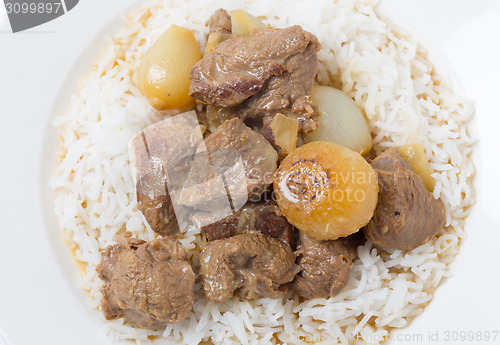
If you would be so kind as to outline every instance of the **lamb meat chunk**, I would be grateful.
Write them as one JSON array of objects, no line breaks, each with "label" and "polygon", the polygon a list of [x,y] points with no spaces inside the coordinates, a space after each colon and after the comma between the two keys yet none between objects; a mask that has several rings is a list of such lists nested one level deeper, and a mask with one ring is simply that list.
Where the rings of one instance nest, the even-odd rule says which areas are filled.
[{"label": "lamb meat chunk", "polygon": [[202,139],[202,134],[194,111],[183,114],[177,115],[149,126],[132,138],[129,144],[129,154],[133,178],[136,185],[136,191],[138,206],[152,230],[163,236],[173,236],[179,232],[179,226],[178,217],[184,218],[185,209],[175,206],[171,198],[171,192],[182,187],[189,171],[192,159],[197,148]]},{"label": "lamb meat chunk", "polygon": [[[235,118],[224,122],[210,135],[205,140],[206,149],[210,152],[236,152],[241,159],[246,173],[246,180],[248,195],[256,197],[260,196],[268,187],[273,181],[274,173],[277,168],[277,162],[278,156],[276,151],[267,141],[264,137],[248,127],[239,118]],[[217,166],[223,166],[227,156],[217,155]],[[230,181],[225,181],[230,185]]]},{"label": "lamb meat chunk", "polygon": [[285,242],[292,247],[294,244],[294,228],[283,215],[276,202],[272,201],[261,203],[254,206],[249,215],[249,231],[257,231],[264,234]]},{"label": "lamb meat chunk", "polygon": [[240,119],[234,118],[223,123],[205,139],[203,144],[198,149],[180,199],[184,205],[204,210],[208,212],[214,212],[214,207],[227,208],[231,211],[231,207],[223,203],[230,197],[234,209],[242,207],[249,199],[258,198],[269,186],[273,180],[274,173],[277,167],[277,153],[265,138],[245,125]]},{"label": "lamb meat chunk", "polygon": [[279,113],[299,119],[301,132],[313,131],[317,126],[317,109],[313,107],[309,98],[311,94],[318,64],[317,55],[320,45],[316,37],[299,26],[293,26],[282,29],[269,28],[256,31],[249,35],[236,35],[222,42],[193,67],[190,73],[191,80],[190,95],[210,105],[230,108],[232,114],[239,117],[253,128],[262,128],[265,117],[273,117]]},{"label": "lamb meat chunk", "polygon": [[287,292],[286,284],[293,280],[299,269],[295,262],[295,257],[291,248],[285,243],[269,236],[259,233],[244,233],[225,239],[209,242],[200,255],[200,270],[199,275],[205,294],[209,300],[223,302],[232,297],[234,292],[244,299],[266,298],[278,298]]},{"label": "lamb meat chunk", "polygon": [[305,298],[323,298],[332,297],[338,294],[348,283],[353,264],[357,257],[357,248],[364,240],[363,236],[358,233],[345,238],[340,238],[336,240],[326,241],[321,241],[304,235],[299,233],[300,243],[296,252],[297,260],[298,265],[301,267],[301,271],[290,285],[296,293]]},{"label": "lamb meat chunk", "polygon": [[98,276],[105,283],[101,290],[103,295],[101,306],[107,320],[121,317],[131,326],[156,330],[163,328],[169,323],[177,322],[186,318],[193,305],[195,275],[190,265],[185,259],[186,252],[180,242],[167,238],[147,242],[131,238],[129,233],[124,237],[119,239],[118,243],[108,247],[103,251],[101,263],[97,267]]},{"label": "lamb meat chunk", "polygon": [[232,34],[232,27],[231,18],[228,12],[224,9],[218,9],[210,18],[208,23],[209,27],[209,34],[213,33],[228,34]]},{"label": "lamb meat chunk", "polygon": [[[228,216],[222,219],[210,224],[206,225],[201,228],[201,234],[205,237],[207,241],[211,241],[225,239],[237,235],[235,234],[242,233],[246,227],[247,223],[247,219],[243,212],[243,208],[235,211]],[[243,224],[239,224],[241,220]]]},{"label": "lamb meat chunk", "polygon": [[282,74],[286,71],[285,63],[288,58],[302,52],[311,44],[318,45],[317,40],[313,35],[305,31],[299,26],[294,26],[284,29],[268,29],[260,30],[249,35],[236,35],[220,43],[213,51],[208,54],[193,67],[190,73],[191,84],[190,95],[208,104],[221,107],[230,107],[238,105],[246,99],[260,90],[269,77]]},{"label": "lamb meat chunk", "polygon": [[152,165],[148,172],[141,175],[136,185],[137,207],[143,214],[152,230],[163,236],[171,236],[179,233],[179,226],[166,181],[165,174],[161,166]]},{"label": "lamb meat chunk", "polygon": [[378,176],[379,192],[378,203],[372,219],[364,229],[367,239],[386,249],[411,250],[425,243],[435,236],[444,226],[444,206],[441,200],[435,199],[426,188],[423,178],[414,171],[408,161],[403,158],[396,149],[389,149],[373,160],[371,164]]},{"label": "lamb meat chunk", "polygon": [[223,239],[234,236],[241,233],[248,232],[260,232],[280,240],[292,246],[294,236],[293,231],[293,227],[282,214],[276,202],[271,200],[257,203],[248,202],[243,208],[236,211],[229,216],[217,222],[202,227],[201,231],[208,241]]},{"label": "lamb meat chunk", "polygon": [[280,113],[292,118],[296,118],[299,122],[299,133],[307,133],[311,132],[317,128],[319,124],[316,118],[318,115],[318,109],[312,105],[310,98],[312,91],[317,68],[316,45],[308,45],[304,51],[296,55],[292,56],[285,61],[285,72],[278,76],[274,75],[270,77],[259,91],[254,95],[250,97],[239,105],[231,108],[231,114],[242,119],[251,127],[255,129],[263,129],[267,128],[275,116]]}]

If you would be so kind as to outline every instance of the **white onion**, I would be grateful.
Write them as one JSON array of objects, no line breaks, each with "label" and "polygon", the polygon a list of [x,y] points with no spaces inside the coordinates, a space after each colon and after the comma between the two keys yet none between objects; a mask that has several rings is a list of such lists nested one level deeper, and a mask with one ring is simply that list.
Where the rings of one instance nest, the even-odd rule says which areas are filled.
[{"label": "white onion", "polygon": [[274,137],[275,144],[281,148],[284,154],[288,154],[292,152],[296,147],[298,132],[299,123],[297,119],[291,118],[286,116],[282,114],[277,114],[273,119],[270,126]]},{"label": "white onion", "polygon": [[232,33],[239,35],[246,35],[250,34],[252,30],[257,29],[263,29],[267,26],[264,24],[255,17],[243,10],[232,10],[231,13]]},{"label": "white onion", "polygon": [[362,113],[353,100],[345,93],[337,89],[331,87],[315,85],[313,90],[312,101],[314,105],[319,107],[321,116],[319,118],[320,125],[315,131],[308,133],[306,137],[308,142],[313,141],[329,141],[339,144],[363,155],[368,153],[372,147],[372,139],[367,122]]},{"label": "white onion", "polygon": [[150,104],[158,110],[165,110],[169,109],[184,110],[193,108],[195,100],[189,96],[189,90],[191,82],[189,78],[190,71],[194,64],[201,59],[200,48],[192,31],[188,29],[175,25],[171,25],[165,32],[147,51],[141,61],[138,69],[137,76],[138,87],[141,93],[148,98]]}]

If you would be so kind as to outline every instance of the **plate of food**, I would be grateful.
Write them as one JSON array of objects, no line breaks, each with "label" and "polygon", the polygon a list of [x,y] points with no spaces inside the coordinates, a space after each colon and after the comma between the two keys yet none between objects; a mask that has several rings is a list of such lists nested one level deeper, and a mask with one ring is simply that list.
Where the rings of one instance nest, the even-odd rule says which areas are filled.
[{"label": "plate of food", "polygon": [[498,318],[500,278],[491,272],[499,232],[495,149],[497,125],[494,85],[499,72],[500,47],[488,36],[499,29],[500,10],[494,1],[475,6],[464,2],[361,1],[355,0],[273,3],[266,1],[133,0],[106,4],[88,0],[42,28],[14,34],[2,31],[2,50],[12,52],[0,58],[3,95],[12,95],[3,106],[9,117],[3,146],[10,168],[2,172],[8,184],[2,226],[10,231],[0,246],[6,281],[0,288],[0,330],[7,344],[30,344],[36,341],[57,344],[357,344],[500,343]]}]

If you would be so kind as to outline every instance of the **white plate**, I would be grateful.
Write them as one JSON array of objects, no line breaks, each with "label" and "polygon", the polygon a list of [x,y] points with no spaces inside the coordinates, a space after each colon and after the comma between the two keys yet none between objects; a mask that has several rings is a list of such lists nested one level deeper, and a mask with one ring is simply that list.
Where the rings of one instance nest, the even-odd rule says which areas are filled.
[{"label": "white plate", "polygon": [[[76,88],[78,79],[88,70],[105,45],[104,34],[112,34],[119,25],[118,16],[127,12],[137,0],[84,0],[67,14],[42,26],[16,34],[9,33],[5,12],[0,11],[0,110],[2,120],[0,142],[2,156],[0,222],[0,334],[9,345],[49,344],[58,345],[109,344],[96,320],[95,311],[86,307],[87,296],[78,285],[77,269],[59,236],[59,230],[52,214],[51,195],[47,183],[53,163],[56,134],[50,123],[54,113],[63,111],[60,106]],[[398,23],[414,32],[429,49],[441,72],[447,73],[463,84],[458,88],[476,101],[478,146],[476,158],[478,202],[467,224],[469,239],[465,241],[451,270],[454,276],[442,283],[433,300],[422,315],[398,333],[395,344],[500,344],[500,333],[495,341],[481,342],[477,337],[488,331],[500,331],[500,278],[497,264],[500,239],[499,165],[500,83],[500,1],[438,0],[382,0],[385,11]],[[460,331],[475,331],[475,341],[460,341]]]}]

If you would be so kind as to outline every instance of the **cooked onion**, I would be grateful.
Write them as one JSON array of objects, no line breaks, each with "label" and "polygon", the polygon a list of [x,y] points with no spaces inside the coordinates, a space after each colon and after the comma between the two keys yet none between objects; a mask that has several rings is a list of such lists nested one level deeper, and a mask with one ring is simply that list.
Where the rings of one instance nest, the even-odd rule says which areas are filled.
[{"label": "cooked onion", "polygon": [[373,169],[362,156],[343,146],[325,141],[318,141],[306,144],[296,149],[283,160],[275,176],[274,185],[278,206],[290,223],[296,227],[306,235],[321,240],[332,240],[352,234],[368,223],[373,215],[378,199],[378,186],[377,175]]},{"label": "cooked onion", "polygon": [[201,59],[200,49],[192,31],[176,25],[172,25],[147,51],[141,61],[138,71],[137,79],[140,92],[147,97],[152,106],[159,110],[172,109],[177,109],[182,110],[190,108],[194,105],[194,99],[189,96],[189,90],[190,84],[189,73],[194,64]]},{"label": "cooked onion", "polygon": [[273,119],[270,126],[273,133],[275,144],[280,147],[284,154],[288,154],[293,151],[296,147],[298,131],[299,124],[297,119],[290,118],[282,114],[277,114]]},{"label": "cooked onion", "polygon": [[263,29],[267,26],[264,24],[255,17],[243,10],[232,10],[231,13],[232,33],[239,35],[246,35],[250,34],[252,30],[257,29]]},{"label": "cooked onion", "polygon": [[320,125],[317,129],[306,136],[307,141],[320,141],[322,140],[337,143],[363,155],[368,153],[372,147],[372,139],[367,122],[362,113],[353,100],[343,92],[335,88],[324,86],[315,86],[313,91],[312,100],[313,104],[319,107],[321,116],[319,118]]},{"label": "cooked onion", "polygon": [[423,179],[427,189],[432,192],[435,186],[435,179],[431,176],[434,171],[430,166],[426,155],[422,145],[418,144],[414,144],[412,145],[399,147],[398,150],[401,154],[412,166],[416,173],[420,175]]},{"label": "cooked onion", "polygon": [[233,118],[233,117],[229,108],[218,107],[210,105],[207,105],[206,110],[206,117],[209,122],[208,124],[209,126],[209,130],[212,131],[225,121],[230,119]]},{"label": "cooked onion", "polygon": [[217,45],[223,41],[231,37],[233,35],[229,34],[226,34],[216,33],[217,32],[210,34],[208,38],[206,47],[205,51],[205,55],[209,53],[213,50],[214,50]]}]

